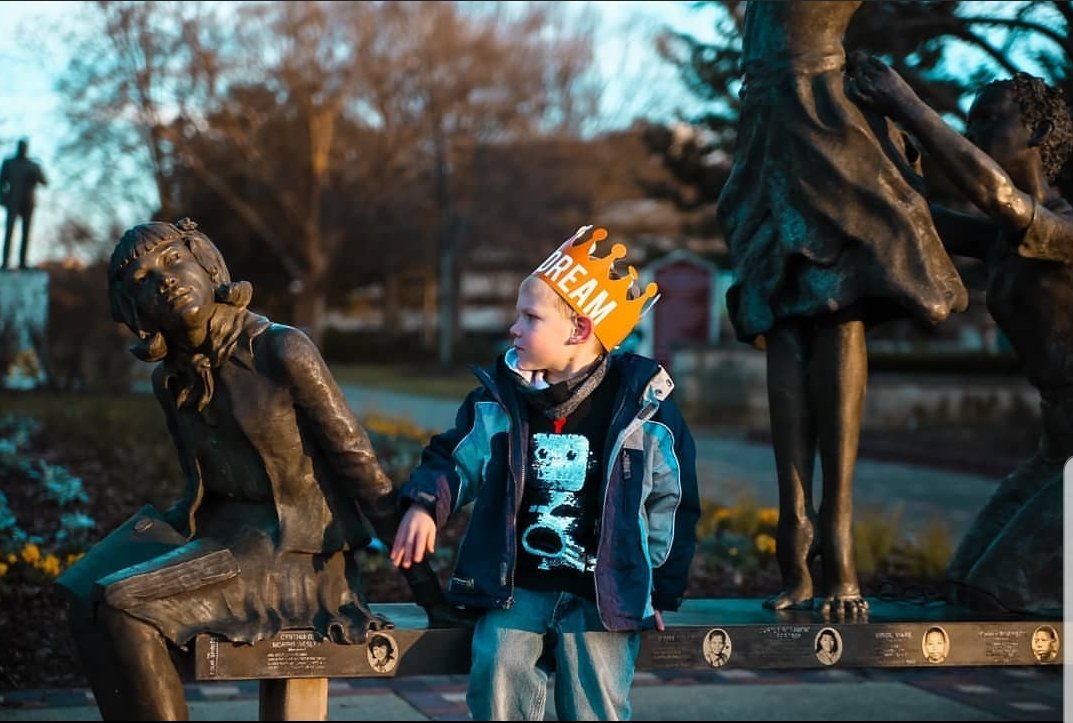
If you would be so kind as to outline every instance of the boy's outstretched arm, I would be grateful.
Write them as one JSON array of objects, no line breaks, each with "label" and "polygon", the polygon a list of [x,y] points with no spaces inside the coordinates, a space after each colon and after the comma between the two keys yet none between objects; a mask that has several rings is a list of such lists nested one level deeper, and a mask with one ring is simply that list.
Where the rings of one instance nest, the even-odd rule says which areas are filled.
[{"label": "boy's outstretched arm", "polygon": [[443,594],[435,574],[429,564],[424,562],[425,554],[434,552],[437,526],[430,513],[419,505],[412,505],[406,512],[397,530],[390,556],[393,563],[400,568],[417,596],[420,590],[426,593],[426,601],[423,605],[419,596],[417,600],[428,614],[429,627],[472,627],[475,621],[472,615],[448,603]]},{"label": "boy's outstretched arm", "polygon": [[426,555],[434,552],[437,529],[436,523],[431,514],[419,505],[411,505],[404,515],[396,533],[390,555],[392,561],[395,566],[405,569],[416,563],[421,563]]}]

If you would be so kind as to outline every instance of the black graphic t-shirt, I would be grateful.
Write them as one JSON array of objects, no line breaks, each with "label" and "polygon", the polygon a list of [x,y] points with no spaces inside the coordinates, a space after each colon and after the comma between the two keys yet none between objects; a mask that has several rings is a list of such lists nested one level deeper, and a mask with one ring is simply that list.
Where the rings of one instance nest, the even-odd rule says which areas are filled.
[{"label": "black graphic t-shirt", "polygon": [[[595,595],[593,574],[597,547],[597,526],[602,504],[603,456],[617,384],[610,370],[604,381],[564,420],[551,420],[534,405],[530,406],[529,462],[518,520],[518,562],[515,581],[519,587],[541,590],[564,590],[593,599]],[[556,391],[554,385],[545,392],[554,395]]]}]

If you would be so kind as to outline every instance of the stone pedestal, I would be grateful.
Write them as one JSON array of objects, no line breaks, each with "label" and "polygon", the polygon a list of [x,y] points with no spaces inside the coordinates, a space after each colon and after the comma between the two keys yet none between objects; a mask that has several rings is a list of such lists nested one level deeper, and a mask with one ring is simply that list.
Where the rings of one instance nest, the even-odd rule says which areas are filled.
[{"label": "stone pedestal", "polygon": [[48,299],[49,277],[47,272],[39,270],[0,270],[0,388],[11,389],[31,389],[44,385],[47,381],[46,366],[47,360],[45,343],[48,315]]}]

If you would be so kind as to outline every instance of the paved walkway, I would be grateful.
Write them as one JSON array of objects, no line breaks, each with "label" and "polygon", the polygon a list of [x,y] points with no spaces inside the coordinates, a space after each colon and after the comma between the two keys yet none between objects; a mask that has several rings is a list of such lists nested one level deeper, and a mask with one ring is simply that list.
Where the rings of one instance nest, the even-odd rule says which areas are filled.
[{"label": "paved walkway", "polygon": [[[637,673],[632,695],[635,720],[735,720],[956,721],[1063,721],[1063,665],[1043,668],[979,668],[770,671],[729,670],[723,671]],[[465,676],[427,676],[391,679],[341,679],[330,681],[328,720],[466,720]],[[101,720],[88,690],[30,691],[0,695],[0,721]],[[187,686],[191,720],[258,720],[258,684],[252,680],[233,683],[212,683]],[[548,720],[555,720],[554,705],[549,703]]]},{"label": "paved walkway", "polygon": [[[940,525],[946,525],[953,545],[959,540],[996,487],[998,480],[984,476],[860,458],[856,464],[854,484],[855,515],[860,519],[872,513],[887,517],[900,512],[902,530],[907,535],[916,535]],[[762,506],[777,506],[778,494],[771,445],[749,442],[726,434],[695,429],[698,475],[702,499],[733,504],[749,498]],[[427,398],[383,390],[344,386],[343,392],[356,414],[408,419],[431,430],[445,429],[453,424],[459,401]],[[820,493],[817,479],[817,500]]]},{"label": "paved walkway", "polygon": [[[631,693],[636,720],[883,720],[1055,721],[1064,719],[1064,666],[884,667],[740,668],[731,666],[719,669],[646,670],[638,673]],[[467,679],[463,674],[372,679],[368,678],[334,679],[329,686],[329,720],[464,720],[467,716],[465,697]],[[54,720],[100,720],[90,692],[83,689],[67,690],[35,690],[0,693],[0,721]],[[259,684],[255,681],[196,683],[185,687],[193,720],[257,720]],[[801,611],[788,618],[760,609],[758,599],[754,610],[744,603],[698,606],[672,614],[671,625],[695,625],[718,607],[730,626],[776,617],[787,623],[811,618]],[[414,606],[391,606],[404,609],[379,610],[405,629],[422,624],[423,618]],[[876,604],[876,623],[906,620],[908,604]],[[556,719],[551,687],[547,720]],[[934,609],[920,613],[920,620],[936,620]]]}]

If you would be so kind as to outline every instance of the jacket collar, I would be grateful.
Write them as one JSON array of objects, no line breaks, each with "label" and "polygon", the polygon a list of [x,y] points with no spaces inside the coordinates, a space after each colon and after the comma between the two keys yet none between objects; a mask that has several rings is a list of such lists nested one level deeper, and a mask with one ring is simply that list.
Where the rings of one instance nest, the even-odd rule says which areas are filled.
[{"label": "jacket collar", "polygon": [[[612,352],[608,362],[619,371],[622,388],[619,398],[624,394],[641,408],[651,405],[657,406],[671,394],[675,385],[668,372],[654,359],[629,352]],[[493,396],[502,403],[504,401],[503,392],[511,393],[514,385],[505,383],[510,379],[505,375],[530,374],[516,371],[516,356],[512,348],[498,357],[493,368],[485,369],[475,366],[471,367],[477,377]]]},{"label": "jacket collar", "polygon": [[230,358],[249,370],[253,370],[253,341],[272,324],[266,317],[251,312],[247,312],[241,331],[230,354]]}]

